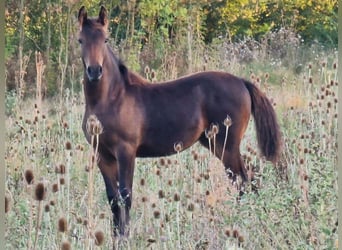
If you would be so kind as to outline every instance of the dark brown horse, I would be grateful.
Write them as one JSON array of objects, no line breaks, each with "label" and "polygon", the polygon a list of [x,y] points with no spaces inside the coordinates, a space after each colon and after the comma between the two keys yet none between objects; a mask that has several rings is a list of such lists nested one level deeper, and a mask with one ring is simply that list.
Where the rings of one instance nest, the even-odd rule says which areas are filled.
[{"label": "dark brown horse", "polygon": [[[262,154],[274,163],[279,155],[281,138],[274,110],[270,102],[262,92],[251,83],[227,73],[221,72],[207,72],[199,73],[160,84],[151,84],[141,77],[129,71],[123,63],[116,57],[107,43],[107,32],[108,22],[106,9],[102,6],[98,18],[88,18],[85,8],[81,7],[78,18],[80,27],[79,40],[82,50],[82,59],[84,66],[84,91],[86,103],[83,127],[86,136],[89,142],[89,136],[85,128],[86,121],[90,115],[96,115],[103,126],[103,132],[100,136],[99,143],[99,160],[98,165],[104,179],[108,199],[112,209],[115,228],[115,233],[125,234],[132,200],[132,185],[135,161],[135,157],[156,157],[168,155],[175,153],[174,144],[181,141],[184,150],[198,141],[208,149],[209,145],[205,132],[212,124],[216,124],[220,127],[216,138],[216,156],[221,159],[221,155],[224,150],[223,164],[225,168],[247,180],[246,169],[240,155],[239,147],[251,114],[254,116],[258,142]],[[232,122],[227,139],[226,147],[224,149],[225,130],[223,123],[228,114],[231,118]]]}]

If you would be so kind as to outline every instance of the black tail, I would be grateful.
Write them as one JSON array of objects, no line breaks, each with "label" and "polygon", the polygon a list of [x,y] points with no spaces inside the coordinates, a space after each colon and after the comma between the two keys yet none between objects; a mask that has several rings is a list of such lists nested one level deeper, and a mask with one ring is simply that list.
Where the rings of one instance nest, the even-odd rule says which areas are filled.
[{"label": "black tail", "polygon": [[252,113],[255,120],[255,124],[257,135],[258,144],[260,149],[262,153],[266,158],[274,163],[276,162],[279,156],[281,148],[281,135],[275,112],[271,103],[267,97],[253,84],[245,80],[244,81],[245,85],[247,88],[250,94],[252,102]]}]

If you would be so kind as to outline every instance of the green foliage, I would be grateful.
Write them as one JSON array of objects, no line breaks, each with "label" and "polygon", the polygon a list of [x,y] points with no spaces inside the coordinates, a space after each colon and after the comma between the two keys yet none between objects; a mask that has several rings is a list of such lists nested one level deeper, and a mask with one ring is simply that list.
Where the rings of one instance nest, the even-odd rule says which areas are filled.
[{"label": "green foliage", "polygon": [[246,36],[251,36],[257,39],[271,30],[276,30],[284,27],[293,29],[296,33],[300,34],[307,44],[311,44],[315,39],[327,46],[336,47],[337,43],[337,0],[332,1],[328,0],[320,1],[295,1],[291,0],[275,1],[260,1],[248,0],[236,1],[226,1],[226,5],[220,9],[221,18],[218,23],[221,27],[220,30],[227,29],[230,37],[234,39]]},{"label": "green foliage", "polygon": [[[322,44],[326,48],[337,48],[337,0],[307,1],[302,0],[262,1],[249,0],[195,1],[178,0],[174,1],[158,0],[113,0],[105,2],[110,15],[110,33],[116,48],[135,70],[140,70],[148,65],[153,68],[169,65],[171,50],[182,65],[178,65],[177,74],[183,74],[191,72],[195,68],[196,60],[202,56],[191,53],[205,45],[209,46],[215,39],[225,38],[231,43],[243,41],[247,38],[261,42],[272,33],[282,30],[291,30],[307,47],[314,43]],[[6,5],[5,16],[6,20],[5,33],[6,41],[5,50],[7,69],[7,87],[16,88],[17,71],[19,62],[18,45],[23,43],[23,56],[38,51],[42,53],[46,67],[43,78],[44,96],[53,96],[63,92],[64,88],[74,86],[75,79],[81,78],[81,64],[79,58],[77,39],[77,14],[81,5],[85,5],[89,16],[97,16],[99,5],[97,1],[87,0],[80,3],[76,1],[62,1],[51,0],[42,2],[34,0],[24,0],[23,23],[19,21],[20,5],[19,1],[7,0]],[[34,85],[36,75],[34,60],[30,60],[24,78],[28,86]],[[27,95],[34,94],[33,88],[27,88]],[[19,38],[21,28],[23,32],[23,39]]]},{"label": "green foliage", "polygon": [[13,90],[9,91],[7,91],[5,95],[5,114],[8,115],[12,114],[15,110],[16,106],[17,106],[18,98],[15,91]]}]

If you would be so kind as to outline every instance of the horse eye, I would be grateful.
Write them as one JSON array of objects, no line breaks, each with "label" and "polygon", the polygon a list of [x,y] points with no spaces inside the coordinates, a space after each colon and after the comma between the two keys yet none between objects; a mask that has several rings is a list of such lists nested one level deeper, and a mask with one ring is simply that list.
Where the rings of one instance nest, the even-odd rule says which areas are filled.
[{"label": "horse eye", "polygon": [[108,43],[109,39],[107,37],[105,40],[105,43]]},{"label": "horse eye", "polygon": [[80,39],[78,39],[78,41],[81,45],[83,41]]}]

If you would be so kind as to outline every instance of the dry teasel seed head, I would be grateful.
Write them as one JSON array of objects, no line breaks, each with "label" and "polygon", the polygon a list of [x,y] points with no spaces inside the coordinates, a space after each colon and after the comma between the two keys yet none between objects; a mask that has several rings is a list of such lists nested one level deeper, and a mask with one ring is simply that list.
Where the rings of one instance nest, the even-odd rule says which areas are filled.
[{"label": "dry teasel seed head", "polygon": [[104,234],[102,230],[96,230],[94,234],[95,238],[95,243],[97,246],[101,246],[104,242],[104,238],[105,238]]},{"label": "dry teasel seed head", "polygon": [[67,227],[68,229],[67,221],[65,217],[61,217],[60,219],[59,217],[58,224],[58,231],[62,233],[68,232],[66,231],[68,230]]},{"label": "dry teasel seed head", "polygon": [[69,241],[66,240],[62,242],[61,246],[61,250],[71,250],[71,245]]},{"label": "dry teasel seed head", "polygon": [[215,124],[213,124],[211,129],[214,135],[218,134],[219,130],[219,126]]},{"label": "dry teasel seed head", "polygon": [[230,116],[228,114],[223,123],[226,127],[230,127],[232,124],[232,120]]},{"label": "dry teasel seed head", "polygon": [[65,178],[62,177],[59,179],[60,185],[64,185],[65,183]]},{"label": "dry teasel seed head", "polygon": [[183,143],[182,142],[178,142],[174,144],[174,149],[177,153],[183,150]]},{"label": "dry teasel seed head", "polygon": [[54,193],[58,192],[59,188],[58,183],[54,183],[52,186],[52,192]]},{"label": "dry teasel seed head", "polygon": [[199,160],[199,156],[198,153],[195,152],[193,155],[193,157],[194,161],[198,161]]},{"label": "dry teasel seed head", "polygon": [[192,212],[193,210],[194,212],[195,207],[193,203],[190,203],[189,205],[188,203],[187,210]]},{"label": "dry teasel seed head", "polygon": [[228,237],[232,236],[231,235],[230,229],[226,229],[225,231],[225,235]]},{"label": "dry teasel seed head", "polygon": [[86,129],[89,135],[98,135],[102,133],[103,131],[103,127],[101,123],[95,115],[90,115],[87,120],[86,125]]},{"label": "dry teasel seed head", "polygon": [[82,224],[82,222],[83,222],[81,217],[77,217],[76,220],[77,224]]},{"label": "dry teasel seed head", "polygon": [[29,185],[33,183],[34,177],[33,171],[31,169],[27,169],[26,171],[25,169],[24,176],[26,181]]},{"label": "dry teasel seed head", "polygon": [[174,201],[177,201],[175,202],[180,201],[180,195],[177,193],[175,193],[174,196]]},{"label": "dry teasel seed head", "polygon": [[156,73],[153,69],[151,72],[151,78],[152,80],[156,80]]},{"label": "dry teasel seed head", "polygon": [[62,125],[64,129],[67,129],[69,127],[67,122],[65,120]]},{"label": "dry teasel seed head", "polygon": [[72,145],[70,141],[67,141],[65,145],[66,146],[66,150],[71,150],[72,149]]},{"label": "dry teasel seed head", "polygon": [[159,162],[161,166],[165,166],[166,164],[166,162],[165,158],[160,158]]},{"label": "dry teasel seed head", "polygon": [[239,237],[239,233],[237,229],[234,229],[233,232],[233,236],[234,238],[238,238]]},{"label": "dry teasel seed head", "polygon": [[34,199],[38,201],[41,201],[45,199],[46,197],[47,192],[47,188],[43,182],[39,182],[35,187],[34,192]]},{"label": "dry teasel seed head", "polygon": [[156,210],[153,212],[154,218],[159,219],[160,217],[160,211]]},{"label": "dry teasel seed head", "polygon": [[83,221],[83,225],[86,226],[88,226],[88,219],[85,218]]},{"label": "dry teasel seed head", "polygon": [[149,66],[145,66],[144,72],[145,74],[149,74],[150,73],[150,69]]},{"label": "dry teasel seed head", "polygon": [[64,164],[61,164],[55,167],[55,172],[58,174],[65,174],[66,170],[66,168]]},{"label": "dry teasel seed head", "polygon": [[165,197],[164,191],[163,190],[159,190],[158,193],[158,197],[161,199]]},{"label": "dry teasel seed head", "polygon": [[215,136],[214,135],[212,131],[213,130],[207,130],[206,128],[205,133],[206,138],[210,140],[211,139]]}]

